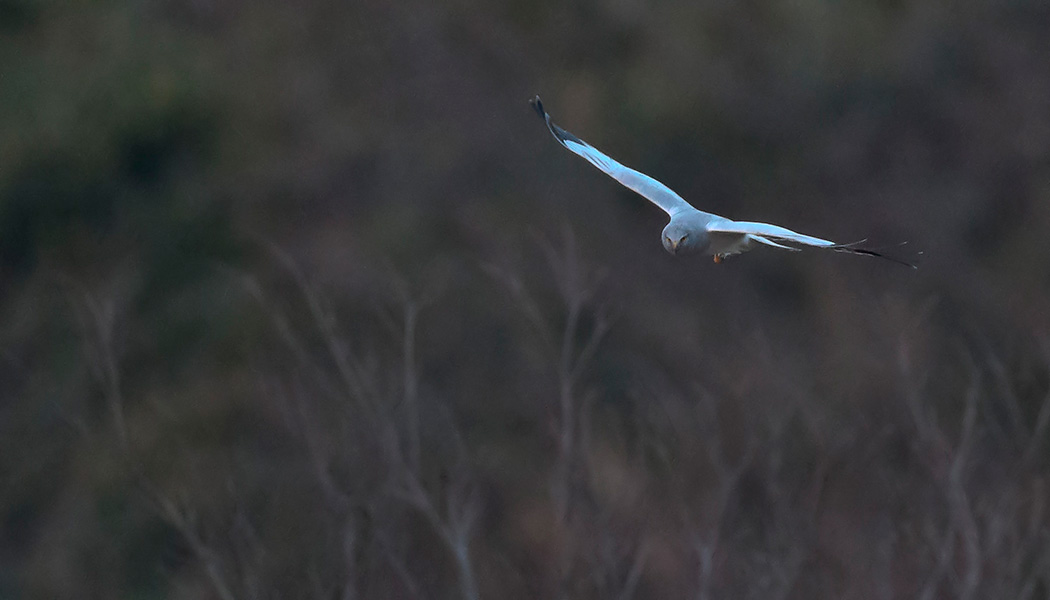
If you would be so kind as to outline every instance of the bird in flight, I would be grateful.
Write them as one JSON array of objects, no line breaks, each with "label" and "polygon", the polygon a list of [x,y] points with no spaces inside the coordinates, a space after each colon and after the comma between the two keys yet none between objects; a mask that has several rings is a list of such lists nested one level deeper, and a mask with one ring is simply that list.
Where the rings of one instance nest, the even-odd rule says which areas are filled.
[{"label": "bird in flight", "polygon": [[868,249],[856,247],[860,242],[841,244],[796,232],[776,225],[758,222],[736,221],[698,210],[664,184],[642,173],[621,164],[569,132],[554,124],[537,95],[529,102],[545,122],[550,132],[561,145],[584,159],[626,187],[641,195],[666,212],[671,218],[662,233],[662,242],[665,249],[673,255],[704,254],[713,256],[714,262],[719,264],[727,257],[749,251],[756,243],[786,250],[796,251],[809,247],[881,258],[913,268],[913,264]]}]

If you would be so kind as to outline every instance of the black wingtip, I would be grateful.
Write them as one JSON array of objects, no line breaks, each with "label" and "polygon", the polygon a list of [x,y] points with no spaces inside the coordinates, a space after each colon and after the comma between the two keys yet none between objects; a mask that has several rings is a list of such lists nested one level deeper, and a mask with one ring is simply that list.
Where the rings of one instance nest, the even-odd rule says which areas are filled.
[{"label": "black wingtip", "polygon": [[546,112],[543,107],[540,97],[537,94],[534,98],[529,100],[529,103],[541,118],[546,118]]},{"label": "black wingtip", "polygon": [[835,243],[834,248],[840,248],[847,249],[855,247],[867,242],[867,238],[865,238],[860,240],[848,243],[836,244]]},{"label": "black wingtip", "polygon": [[538,95],[528,101],[541,118],[543,118],[550,132],[560,144],[567,147],[565,143],[572,142],[587,146],[585,142],[573,134],[561,128],[553,123],[550,116],[546,111]]},{"label": "black wingtip", "polygon": [[879,252],[868,249],[840,245],[831,249],[837,252],[842,252],[866,256],[870,256],[883,259],[900,265],[908,267],[914,270],[918,270],[918,265],[895,257],[886,255]]}]

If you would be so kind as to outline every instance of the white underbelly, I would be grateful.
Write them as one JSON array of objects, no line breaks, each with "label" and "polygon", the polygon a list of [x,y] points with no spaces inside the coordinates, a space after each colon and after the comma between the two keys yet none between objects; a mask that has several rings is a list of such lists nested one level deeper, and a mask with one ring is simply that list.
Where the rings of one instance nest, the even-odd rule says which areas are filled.
[{"label": "white underbelly", "polygon": [[708,252],[713,255],[720,255],[725,256],[737,254],[747,251],[750,247],[751,241],[747,234],[719,234],[710,236],[710,244]]}]

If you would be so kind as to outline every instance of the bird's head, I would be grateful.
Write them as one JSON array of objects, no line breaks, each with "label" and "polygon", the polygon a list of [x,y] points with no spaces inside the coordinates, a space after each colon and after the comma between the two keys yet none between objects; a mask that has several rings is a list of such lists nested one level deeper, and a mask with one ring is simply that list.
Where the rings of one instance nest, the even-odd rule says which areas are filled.
[{"label": "bird's head", "polygon": [[662,240],[664,248],[670,253],[674,255],[699,253],[705,251],[709,245],[708,233],[699,227],[687,227],[680,223],[672,222],[663,229]]}]

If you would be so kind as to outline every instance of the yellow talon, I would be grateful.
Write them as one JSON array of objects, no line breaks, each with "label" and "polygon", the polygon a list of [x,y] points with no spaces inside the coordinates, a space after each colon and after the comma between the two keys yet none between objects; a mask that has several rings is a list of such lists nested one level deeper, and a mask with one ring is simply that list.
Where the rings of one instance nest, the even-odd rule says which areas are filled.
[{"label": "yellow talon", "polygon": [[713,262],[717,264],[717,263],[721,263],[723,261],[723,257],[717,254],[713,256]]}]

